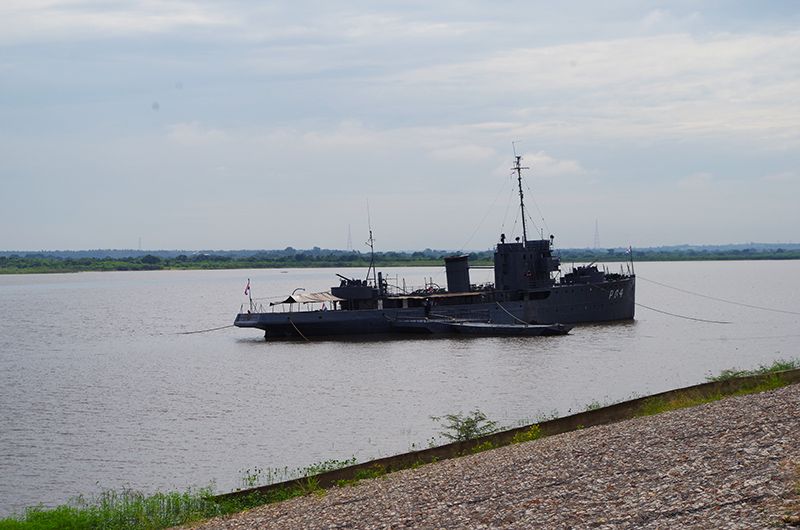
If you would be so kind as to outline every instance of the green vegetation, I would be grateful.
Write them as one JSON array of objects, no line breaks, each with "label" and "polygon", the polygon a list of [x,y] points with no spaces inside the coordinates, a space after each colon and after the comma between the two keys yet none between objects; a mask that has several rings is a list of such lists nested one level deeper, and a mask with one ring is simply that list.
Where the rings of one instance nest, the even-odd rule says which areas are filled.
[{"label": "green vegetation", "polygon": [[596,400],[595,400],[585,406],[585,411],[590,411],[597,410],[606,406],[608,406],[611,404],[607,403],[602,403]]},{"label": "green vegetation", "polygon": [[465,416],[461,413],[455,414],[449,414],[442,417],[430,417],[437,422],[442,422],[445,429],[438,434],[453,442],[459,442],[466,441],[495,433],[500,430],[496,422],[488,420],[485,414],[476,408],[470,415]]},{"label": "green vegetation", "polygon": [[800,368],[800,360],[796,359],[791,359],[787,360],[782,359],[774,361],[772,365],[760,365],[757,369],[749,370],[741,370],[736,368],[723,370],[718,376],[708,376],[706,379],[710,382],[724,381],[736,378],[748,376],[761,375]]},{"label": "green vegetation", "polygon": [[[270,268],[367,267],[371,261],[369,255],[353,252],[314,250],[304,251],[288,249],[282,251],[265,251],[242,255],[234,252],[204,253],[189,255],[164,252],[162,256],[148,254],[140,256],[67,257],[49,253],[0,256],[0,273],[57,273],[95,271],[190,270]],[[423,266],[440,265],[444,256],[452,254],[445,251],[428,250],[415,252],[388,252],[376,254],[376,264],[386,267],[395,266]],[[491,256],[489,252],[470,254],[473,264],[491,264]]]},{"label": "green vegetation", "polygon": [[493,449],[497,447],[490,441],[485,441],[485,442],[477,444],[471,449],[471,453],[474,454]]},{"label": "green vegetation", "polygon": [[[790,244],[787,249],[780,248],[757,246],[753,248],[737,248],[728,246],[718,247],[662,247],[638,249],[633,248],[633,257],[635,262],[650,261],[721,261],[744,260],[777,260],[800,259],[800,248]],[[559,252],[563,262],[622,262],[630,260],[630,254],[622,247],[612,249],[565,249]]]},{"label": "green vegetation", "polygon": [[[368,267],[370,255],[359,252],[315,248],[302,251],[288,247],[282,250],[242,251],[213,251],[183,254],[173,251],[153,251],[146,253],[131,250],[61,251],[15,254],[0,251],[0,273],[44,273],[96,271],[277,268],[331,267]],[[696,248],[680,247],[666,247],[634,249],[634,261],[748,260],[800,259],[800,246],[788,245],[786,249],[757,245],[753,248],[723,247]],[[440,266],[443,258],[459,251],[425,249],[421,251],[407,252],[391,251],[375,253],[376,265],[381,267],[404,266]],[[604,262],[625,262],[631,258],[624,248],[608,249],[561,249],[557,251],[563,263]],[[468,253],[472,265],[492,265],[493,249]]]},{"label": "green vegetation", "polygon": [[[341,487],[348,486],[352,486],[357,484],[362,480],[378,478],[382,477],[391,472],[379,464],[375,464],[366,469],[360,469],[355,472],[353,480],[340,480],[336,482],[336,485]],[[421,467],[422,463],[412,464],[411,468]]]},{"label": "green vegetation", "polygon": [[723,382],[749,376],[771,376],[759,382],[740,386],[736,391],[722,393],[718,392],[710,393],[693,392],[685,393],[678,397],[667,400],[660,398],[650,398],[645,400],[639,412],[640,416],[645,416],[678,409],[695,406],[720,400],[726,397],[752,394],[772,390],[785,386],[789,383],[781,377],[780,372],[800,368],[800,360],[794,359],[784,360],[775,360],[771,365],[761,365],[757,368],[752,370],[728,369],[721,371],[719,375],[705,377],[710,382]]},{"label": "green vegetation", "polygon": [[235,497],[216,497],[211,487],[183,492],[156,493],[149,496],[135,490],[106,491],[90,499],[79,497],[66,504],[53,508],[40,506],[29,508],[22,516],[0,519],[0,530],[55,530],[59,529],[90,530],[142,529],[151,530],[166,528],[212,517],[238,512],[265,504],[286,500],[294,497],[323,492],[315,475],[355,464],[356,460],[352,458],[347,460],[331,460],[292,470],[288,468],[270,469],[255,468],[244,470],[241,482],[244,490],[273,482],[296,480],[294,485],[265,492],[255,492]]},{"label": "green vegetation", "polygon": [[345,460],[339,460],[333,459],[309,465],[309,466],[291,469],[287,467],[281,468],[267,468],[255,467],[239,471],[242,475],[241,482],[241,486],[238,490],[255,488],[261,486],[294,480],[308,477],[354,465],[358,460],[353,457]]},{"label": "green vegetation", "polygon": [[641,407],[638,415],[645,416],[695,406],[720,400],[727,397],[746,395],[773,390],[785,386],[789,383],[777,374],[773,374],[772,376],[761,382],[743,386],[736,391],[723,393],[719,392],[708,394],[698,392],[692,393],[687,393],[679,397],[670,399],[658,398],[652,398],[645,400]]},{"label": "green vegetation", "polygon": [[108,530],[137,528],[146,529],[165,528],[226,513],[229,508],[213,501],[210,489],[203,489],[195,491],[162,493],[146,496],[139,492],[125,489],[121,492],[109,491],[103,493],[98,497],[88,501],[82,498],[75,499],[69,504],[50,509],[39,507],[29,508],[21,518],[0,519],[0,530],[108,529]]},{"label": "green vegetation", "polygon": [[538,424],[530,425],[530,428],[525,431],[520,432],[514,435],[511,443],[515,444],[532,441],[541,438],[543,434]]}]

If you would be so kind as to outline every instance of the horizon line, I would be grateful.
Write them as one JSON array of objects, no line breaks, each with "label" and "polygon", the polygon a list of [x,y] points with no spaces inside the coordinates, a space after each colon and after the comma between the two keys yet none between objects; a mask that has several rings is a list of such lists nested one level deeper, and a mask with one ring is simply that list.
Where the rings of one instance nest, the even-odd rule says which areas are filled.
[{"label": "horizon line", "polygon": [[[298,248],[291,246],[280,248],[201,248],[197,249],[179,248],[144,249],[128,248],[99,248],[23,250],[19,249],[0,249],[0,253],[24,254],[67,252],[96,252],[100,251],[145,253],[154,252],[181,252],[194,253],[217,252],[234,252],[285,251],[289,249],[297,251],[311,251],[315,250],[360,253],[367,252],[355,249],[328,248],[316,246],[305,248]],[[694,244],[686,243],[640,246],[632,246],[633,249],[650,249],[684,247],[692,248],[738,246],[798,246],[800,242],[751,242],[725,243],[710,243]],[[454,249],[425,247],[416,249],[398,249],[376,250],[377,253],[386,252],[412,252],[427,251],[470,252],[481,252],[492,249]],[[594,247],[590,246],[571,246],[557,247],[562,250],[595,250],[626,249],[629,245],[616,245]]]}]

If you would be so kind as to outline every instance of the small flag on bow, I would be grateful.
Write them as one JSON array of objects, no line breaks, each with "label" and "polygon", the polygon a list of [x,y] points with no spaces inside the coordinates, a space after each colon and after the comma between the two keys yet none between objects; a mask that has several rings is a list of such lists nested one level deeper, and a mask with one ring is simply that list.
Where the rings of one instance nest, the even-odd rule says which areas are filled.
[{"label": "small flag on bow", "polygon": [[244,290],[244,295],[249,295],[250,291],[250,279],[248,279],[247,282],[246,286]]}]

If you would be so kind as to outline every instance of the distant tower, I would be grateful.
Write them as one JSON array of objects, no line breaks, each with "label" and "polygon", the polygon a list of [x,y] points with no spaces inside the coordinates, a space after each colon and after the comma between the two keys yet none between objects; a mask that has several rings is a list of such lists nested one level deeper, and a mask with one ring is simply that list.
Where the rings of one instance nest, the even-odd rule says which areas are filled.
[{"label": "distant tower", "polygon": [[351,225],[348,224],[348,231],[347,244],[347,248],[348,252],[353,250],[352,239],[351,229]]},{"label": "distant tower", "polygon": [[598,221],[596,218],[595,222],[594,241],[594,249],[599,249],[600,247],[600,239]]}]

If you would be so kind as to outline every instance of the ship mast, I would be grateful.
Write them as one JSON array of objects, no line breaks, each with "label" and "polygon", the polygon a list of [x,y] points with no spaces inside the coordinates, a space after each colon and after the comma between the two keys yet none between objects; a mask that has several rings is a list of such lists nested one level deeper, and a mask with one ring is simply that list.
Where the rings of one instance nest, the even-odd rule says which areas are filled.
[{"label": "ship mast", "polygon": [[369,230],[369,238],[366,243],[370,249],[370,263],[369,267],[367,271],[366,280],[369,281],[370,272],[372,272],[373,280],[373,285],[376,286],[378,285],[376,275],[374,245],[373,231],[372,231],[370,210],[369,205],[369,201],[367,201],[368,226]]},{"label": "ship mast", "polygon": [[524,199],[522,184],[521,171],[524,169],[528,169],[530,168],[521,166],[521,162],[522,156],[515,153],[515,165],[512,169],[517,172],[520,203],[520,208],[522,217],[523,239],[523,246],[527,246],[527,236],[525,212]]},{"label": "ship mast", "polygon": [[369,267],[367,271],[366,279],[369,280],[370,272],[372,272],[373,280],[373,285],[377,286],[376,272],[375,263],[374,247],[374,243],[373,234],[370,226],[369,233],[369,238],[366,243],[370,248],[370,263]]}]

